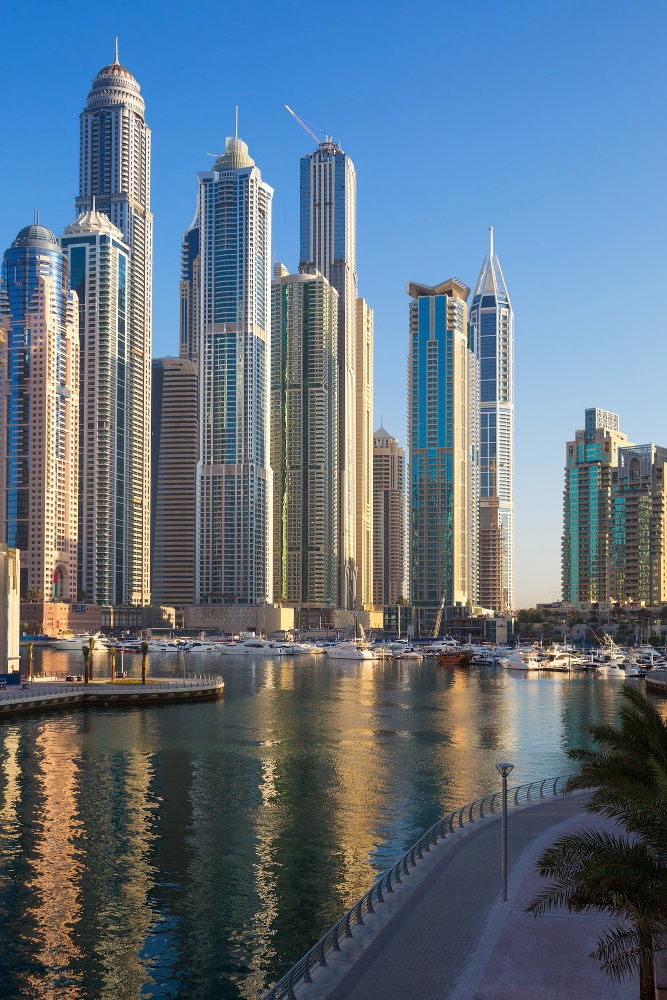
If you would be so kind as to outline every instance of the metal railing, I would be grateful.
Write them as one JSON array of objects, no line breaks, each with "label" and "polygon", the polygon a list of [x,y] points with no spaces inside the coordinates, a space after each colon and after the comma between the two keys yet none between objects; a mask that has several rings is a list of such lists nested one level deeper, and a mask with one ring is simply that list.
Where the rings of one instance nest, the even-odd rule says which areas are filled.
[{"label": "metal railing", "polygon": [[[384,903],[384,896],[394,892],[394,886],[401,883],[409,875],[410,871],[437,842],[458,829],[496,812],[496,808],[501,806],[502,794],[500,790],[475,800],[453,811],[437,822],[393,865],[375,881],[371,887],[325,934],[261,1000],[297,999],[294,990],[299,983],[312,983],[311,973],[317,966],[327,966],[327,956],[340,950],[340,938],[351,938],[353,927],[364,925],[364,916],[375,912],[376,905]],[[564,794],[570,774],[524,784],[508,790],[508,805],[518,806],[537,801],[546,797]]]}]

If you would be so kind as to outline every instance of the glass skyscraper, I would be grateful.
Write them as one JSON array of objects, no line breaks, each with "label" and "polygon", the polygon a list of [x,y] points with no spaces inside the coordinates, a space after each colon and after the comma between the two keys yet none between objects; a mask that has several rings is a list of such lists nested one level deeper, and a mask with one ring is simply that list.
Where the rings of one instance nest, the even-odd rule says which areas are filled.
[{"label": "glass skyscraper", "polygon": [[408,362],[408,410],[410,545],[410,603],[417,608],[420,627],[431,630],[437,621],[439,607],[475,601],[477,592],[477,420],[478,398],[474,330],[468,325],[466,301],[471,290],[454,278],[433,287],[412,282],[407,285],[410,302],[410,346]]},{"label": "glass skyscraper", "polygon": [[618,465],[619,449],[631,446],[625,434],[619,431],[619,419],[616,414],[596,408],[585,410],[585,429],[576,431],[574,440],[567,442],[563,507],[562,566],[562,600],[575,603],[610,600],[610,526],[612,472]]},{"label": "glass skyscraper", "polygon": [[[481,540],[485,546],[479,557],[479,597],[482,605],[502,614],[512,609],[514,604],[514,513],[513,490],[514,432],[513,353],[513,312],[498,258],[493,249],[493,230],[490,229],[489,251],[483,262],[470,309],[471,324],[476,327],[479,347],[480,385],[480,442],[479,461]],[[489,545],[494,545],[502,540],[502,550],[497,554],[489,552]],[[498,574],[500,560],[502,572]]]},{"label": "glass skyscraper", "polygon": [[212,170],[198,174],[199,276],[200,325],[198,334],[200,418],[200,444],[197,471],[197,510],[196,603],[262,604],[272,600],[272,476],[269,460],[270,279],[271,201],[273,193],[249,155],[247,144],[236,138],[226,138],[226,151],[216,160]]},{"label": "glass skyscraper", "polygon": [[[364,303],[357,305],[356,244],[356,174],[353,162],[336,143],[328,139],[301,160],[300,189],[300,267],[314,266],[338,292],[338,459],[339,463],[338,526],[338,605],[349,610],[371,599],[372,589],[372,311]],[[366,435],[360,456],[359,434]]]},{"label": "glass skyscraper", "polygon": [[127,324],[127,282],[129,251],[120,231],[103,213],[93,210],[83,213],[65,231],[60,243],[69,260],[70,286],[78,296],[80,362],[79,397],[79,505],[78,590],[82,599],[102,605],[123,604],[125,599],[125,530],[129,521],[125,458],[127,429],[126,422],[126,375],[128,367]]},{"label": "glass skyscraper", "polygon": [[145,106],[138,83],[131,73],[119,63],[117,51],[114,62],[100,70],[93,82],[86,106],[80,115],[80,181],[76,206],[78,214],[95,209],[106,216],[120,232],[129,251],[126,284],[125,350],[126,357],[124,394],[125,434],[118,460],[124,469],[125,489],[122,581],[123,587],[122,603],[142,605],[150,602],[150,384],[151,372],[152,216],[150,209],[150,131],[145,121]]},{"label": "glass skyscraper", "polygon": [[41,592],[45,601],[76,601],[77,593],[78,406],[79,361],[76,295],[69,292],[67,260],[50,231],[37,224],[23,228],[4,256],[0,289],[0,315],[6,339],[0,369],[0,541],[21,551],[21,594],[30,589]]}]

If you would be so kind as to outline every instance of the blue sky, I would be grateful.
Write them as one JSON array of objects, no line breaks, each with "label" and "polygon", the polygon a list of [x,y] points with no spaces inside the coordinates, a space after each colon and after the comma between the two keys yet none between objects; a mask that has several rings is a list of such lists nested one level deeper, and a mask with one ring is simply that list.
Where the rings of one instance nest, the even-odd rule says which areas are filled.
[{"label": "blue sky", "polygon": [[152,195],[154,230],[154,354],[177,354],[180,237],[194,213],[197,171],[207,169],[233,128],[235,104],[240,106],[240,134],[274,191],[274,255],[292,270],[298,264],[298,161],[313,145],[283,108],[285,103],[336,139],[356,163],[358,181],[358,271],[360,292],[375,310],[375,415],[405,444],[407,279],[433,283],[455,275],[473,286],[485,252],[490,224],[515,311],[516,499],[517,606],[559,597],[564,443],[583,422],[584,407],[598,406],[621,413],[621,427],[634,442],[667,443],[663,373],[667,356],[664,306],[666,163],[665,123],[667,7],[662,3],[486,1],[372,5],[346,0],[327,6],[300,2],[205,5],[142,2],[95,5],[74,0],[17,5],[2,1],[4,142],[0,162],[0,247],[6,247],[38,207],[41,222],[58,233],[73,219],[78,180],[78,116],[96,72],[113,58],[114,35],[120,35],[120,60],[140,81],[153,134]]}]

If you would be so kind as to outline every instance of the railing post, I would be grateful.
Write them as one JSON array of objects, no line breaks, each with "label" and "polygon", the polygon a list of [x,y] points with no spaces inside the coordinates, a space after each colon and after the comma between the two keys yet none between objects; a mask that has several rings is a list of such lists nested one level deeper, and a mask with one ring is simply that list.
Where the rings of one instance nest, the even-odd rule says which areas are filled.
[{"label": "railing post", "polygon": [[362,901],[360,900],[357,905],[356,910],[356,922],[360,925],[364,926],[364,921],[362,915]]},{"label": "railing post", "polygon": [[382,876],[377,886],[377,892],[376,890],[377,901],[383,903],[384,899],[382,893]]},{"label": "railing post", "polygon": [[310,974],[310,951],[306,956],[305,960],[304,975],[304,982],[308,983],[312,983],[312,978]]},{"label": "railing post", "polygon": [[546,779],[541,782],[540,787],[540,798],[543,799],[544,797],[544,786],[546,782]]},{"label": "railing post", "polygon": [[400,861],[395,867],[395,882],[399,884],[401,884],[400,870]]},{"label": "railing post", "polygon": [[319,964],[322,966],[327,966],[324,949],[324,939],[320,942],[319,957]]},{"label": "railing post", "polygon": [[338,925],[335,925],[333,929],[333,951],[340,951],[340,946],[338,940]]},{"label": "railing post", "polygon": [[372,901],[373,887],[369,892],[366,897],[367,905],[367,912],[373,914],[374,910]]}]

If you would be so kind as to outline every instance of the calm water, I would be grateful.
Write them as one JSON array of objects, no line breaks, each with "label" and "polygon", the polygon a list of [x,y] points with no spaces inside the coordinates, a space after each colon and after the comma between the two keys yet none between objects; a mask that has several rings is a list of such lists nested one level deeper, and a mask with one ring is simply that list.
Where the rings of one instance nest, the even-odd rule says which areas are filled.
[{"label": "calm water", "polygon": [[[568,772],[565,748],[586,743],[589,723],[612,719],[620,692],[617,680],[583,676],[526,676],[494,668],[446,670],[430,665],[343,663],[320,657],[251,660],[189,654],[186,670],[223,670],[226,686],[224,702],[143,709],[78,711],[0,723],[0,996],[115,1000],[148,997],[194,1000],[256,997],[284,972],[369,885],[373,877],[443,813],[498,785],[495,761],[514,761],[516,782]],[[47,673],[80,667],[73,654],[38,651],[35,664]],[[184,657],[162,654],[150,663],[153,674],[183,674]],[[140,657],[124,657],[129,673],[140,674]],[[106,668],[106,654],[97,654],[96,673]]]}]

